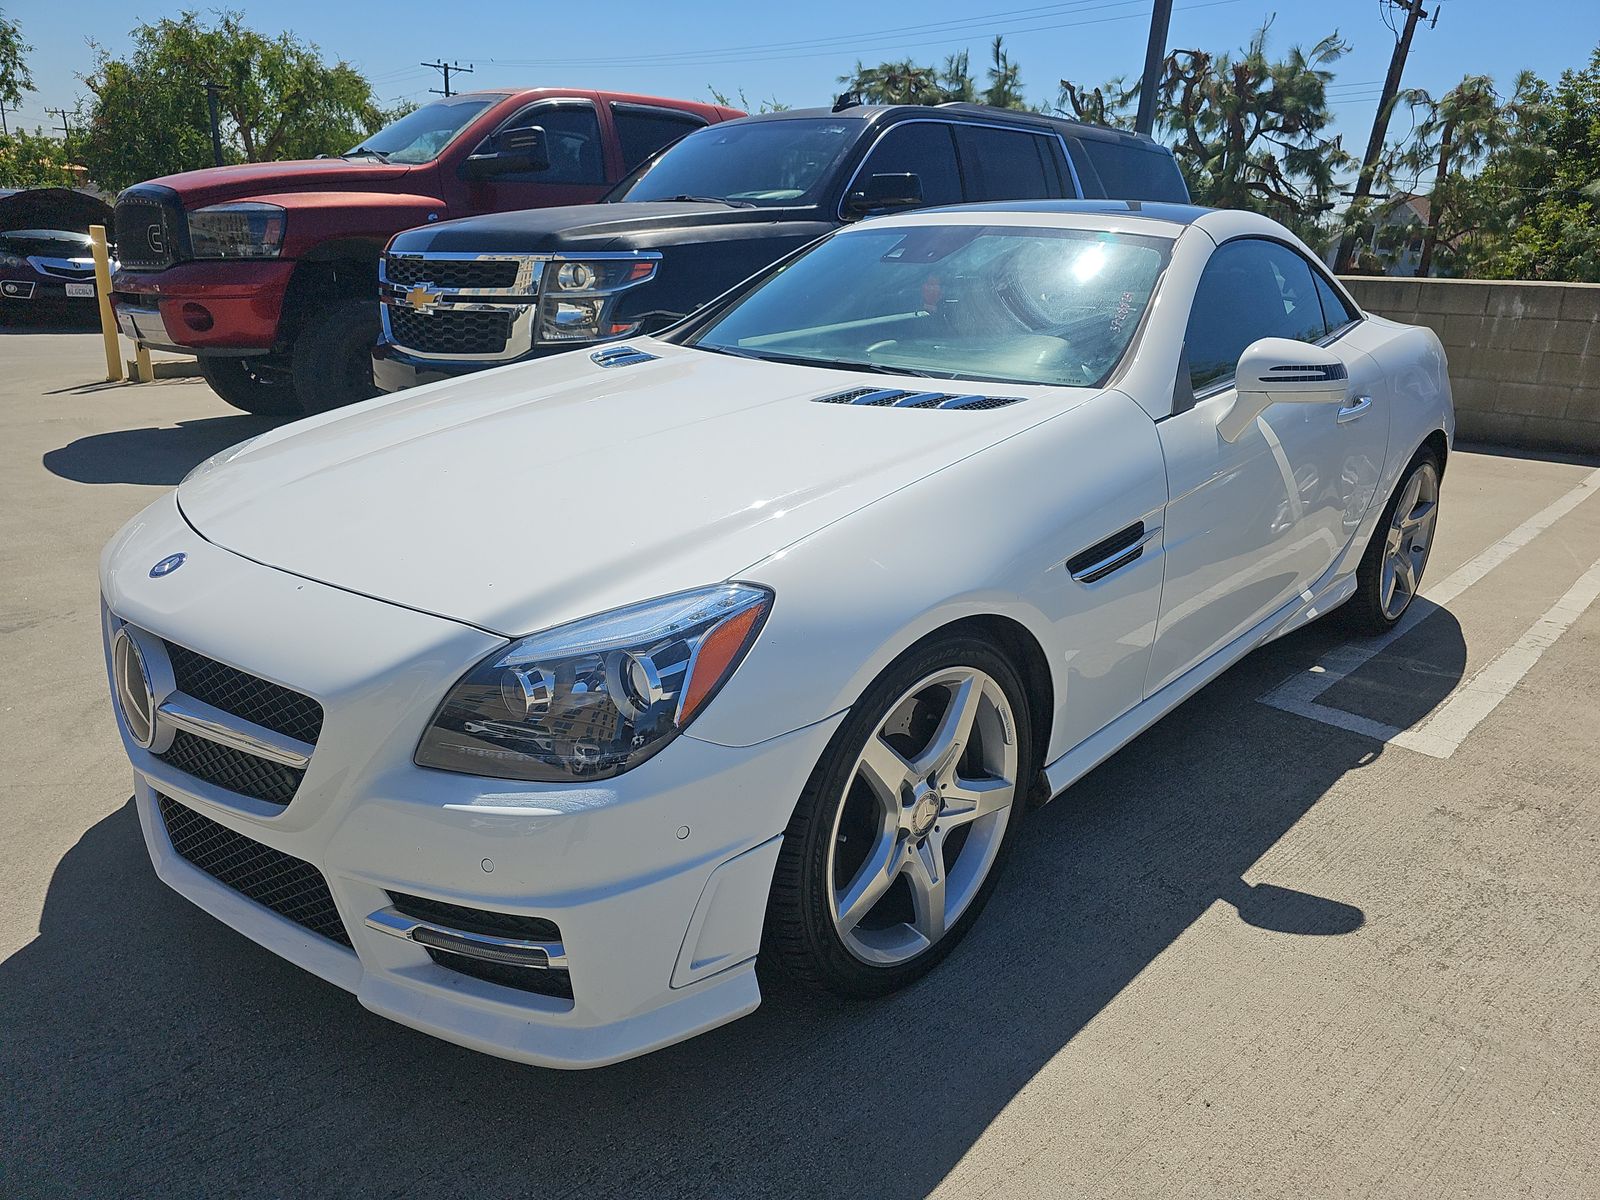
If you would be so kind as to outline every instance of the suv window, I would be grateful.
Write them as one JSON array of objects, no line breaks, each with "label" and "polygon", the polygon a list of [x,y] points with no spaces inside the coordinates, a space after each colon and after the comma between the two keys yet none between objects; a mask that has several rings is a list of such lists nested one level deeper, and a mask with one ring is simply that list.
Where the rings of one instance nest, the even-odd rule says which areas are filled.
[{"label": "suv window", "polygon": [[624,172],[630,171],[660,148],[705,125],[705,120],[687,113],[613,105],[612,112],[622,152]]},{"label": "suv window", "polygon": [[1174,159],[1168,153],[1123,142],[1086,138],[1075,139],[1075,148],[1080,149],[1099,178],[1107,198],[1134,199],[1188,203],[1190,198]]},{"label": "suv window", "polygon": [[958,126],[956,135],[967,183],[966,192],[968,201],[1032,199],[1056,197],[1061,194],[1047,139],[1040,135],[1021,131],[975,126]]},{"label": "suv window", "polygon": [[913,121],[894,125],[877,141],[857,173],[855,187],[860,187],[874,174],[916,174],[920,178],[924,203],[928,205],[956,204],[962,201],[961,178],[949,124],[943,122]]},{"label": "suv window", "polygon": [[1318,296],[1321,303],[1327,331],[1331,335],[1360,319],[1360,314],[1351,308],[1347,301],[1336,291],[1320,272],[1313,271],[1313,275]]},{"label": "suv window", "polygon": [[1230,379],[1244,350],[1258,339],[1275,336],[1314,343],[1325,336],[1326,328],[1311,268],[1298,253],[1280,244],[1250,237],[1222,245],[1210,258],[1198,285],[1185,339],[1192,388],[1197,392]]},{"label": "suv window", "polygon": [[597,116],[591,104],[537,105],[516,115],[499,132],[536,126],[543,127],[550,166],[546,171],[513,173],[496,176],[497,180],[557,184],[603,184],[605,180],[604,154]]}]

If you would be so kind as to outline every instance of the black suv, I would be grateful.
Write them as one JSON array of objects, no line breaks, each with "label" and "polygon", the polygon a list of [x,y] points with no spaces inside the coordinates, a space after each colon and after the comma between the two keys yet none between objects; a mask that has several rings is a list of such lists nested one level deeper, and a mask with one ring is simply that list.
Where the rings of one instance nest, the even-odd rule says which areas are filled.
[{"label": "black suv", "polygon": [[[692,133],[643,162],[599,204],[494,214],[424,226],[399,233],[389,244],[380,269],[384,335],[375,352],[374,378],[387,390],[667,327],[752,274],[847,221],[917,206],[1041,198],[1096,198],[1188,202],[1187,189],[1171,152],[1147,137],[1028,113],[958,103],[935,106],[860,106],[788,111],[726,122]],[[532,139],[537,160],[543,138]]]}]

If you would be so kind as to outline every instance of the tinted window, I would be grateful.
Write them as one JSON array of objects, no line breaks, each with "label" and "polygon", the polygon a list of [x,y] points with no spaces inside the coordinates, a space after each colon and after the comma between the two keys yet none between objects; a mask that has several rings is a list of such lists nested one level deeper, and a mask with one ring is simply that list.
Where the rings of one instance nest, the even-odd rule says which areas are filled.
[{"label": "tinted window", "polygon": [[1221,246],[1210,258],[1199,283],[1185,338],[1192,386],[1197,391],[1232,376],[1244,348],[1263,337],[1279,337],[1314,342],[1324,337],[1325,328],[1311,268],[1297,253],[1279,244],[1257,239],[1244,239]]},{"label": "tinted window", "polygon": [[623,156],[624,171],[630,171],[659,148],[706,124],[703,120],[689,115],[662,111],[633,109],[613,105],[613,116]]},{"label": "tinted window", "polygon": [[1085,138],[1077,143],[1097,174],[1108,198],[1188,202],[1188,193],[1174,159],[1166,153],[1132,144]]},{"label": "tinted window", "polygon": [[856,177],[855,187],[860,187],[873,174],[891,174],[914,173],[920,178],[924,203],[928,205],[960,204],[962,197],[960,176],[949,125],[936,122],[911,122],[894,126],[878,140]]},{"label": "tinted window", "polygon": [[537,126],[544,128],[546,148],[550,165],[548,170],[530,173],[515,173],[496,176],[500,180],[528,181],[555,184],[600,184],[605,182],[604,158],[598,119],[590,105],[535,106],[513,118],[501,131]]},{"label": "tinted window", "polygon": [[348,152],[347,156],[370,152],[390,162],[413,164],[431,161],[451,142],[464,127],[491,105],[505,99],[504,95],[473,94],[449,98],[424,105],[364,140]]},{"label": "tinted window", "polygon": [[1048,159],[1049,147],[1045,137],[1024,132],[972,126],[957,126],[957,135],[967,182],[967,199],[972,201],[1045,198],[1061,195],[1053,165]]},{"label": "tinted window", "polygon": [[1359,314],[1335,290],[1319,272],[1313,272],[1316,289],[1322,307],[1324,320],[1328,333],[1332,333],[1359,319]]},{"label": "tinted window", "polygon": [[864,123],[854,119],[779,118],[727,122],[702,129],[674,144],[635,177],[622,183],[607,199],[614,201],[669,200],[680,195],[722,198],[759,206],[785,206],[818,202],[818,195],[831,170],[864,131]]}]

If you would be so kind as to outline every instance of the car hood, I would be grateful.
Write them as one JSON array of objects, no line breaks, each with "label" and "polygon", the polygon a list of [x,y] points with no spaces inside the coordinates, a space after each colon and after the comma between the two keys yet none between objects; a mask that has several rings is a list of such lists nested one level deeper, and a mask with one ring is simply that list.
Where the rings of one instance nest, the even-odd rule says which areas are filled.
[{"label": "car hood", "polygon": [[582,351],[420,388],[286,426],[208,460],[182,483],[177,498],[186,519],[205,539],[257,562],[511,637],[621,605],[734,577],[807,535],[1094,394],[1090,391],[951,383],[941,390],[1025,396],[1024,402],[985,411],[878,408],[812,402],[849,387],[940,387],[938,382],[753,361],[636,339],[656,360],[603,369]]},{"label": "car hood", "polygon": [[381,191],[393,189],[415,169],[412,165],[387,164],[371,159],[319,159],[239,164],[194,170],[152,179],[139,186],[158,185],[174,191],[187,208],[270,192],[323,191],[348,188],[368,188]]},{"label": "car hood", "polygon": [[[620,202],[535,209],[465,218],[411,229],[397,235],[388,249],[401,253],[456,252],[494,253],[505,252],[533,253],[572,250],[642,249],[752,235],[781,221],[787,233],[806,223],[806,212],[736,207],[717,202]],[[832,227],[818,218],[817,234]]]}]

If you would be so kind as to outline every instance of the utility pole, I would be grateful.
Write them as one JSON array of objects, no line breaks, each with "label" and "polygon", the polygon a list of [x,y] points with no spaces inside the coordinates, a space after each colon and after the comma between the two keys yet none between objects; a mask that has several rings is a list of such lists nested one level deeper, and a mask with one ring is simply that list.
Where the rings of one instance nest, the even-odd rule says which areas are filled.
[{"label": "utility pole", "polygon": [[68,119],[70,115],[69,111],[62,108],[45,108],[45,113],[49,116],[55,116],[60,118],[60,128],[62,132],[64,145],[70,143],[72,132]]},{"label": "utility pole", "polygon": [[1173,0],[1155,0],[1153,8],[1135,127],[1136,133],[1151,134],[1153,130],[1161,70],[1164,61]]},{"label": "utility pole", "polygon": [[[1370,197],[1385,141],[1392,108],[1398,94],[1403,71],[1408,56],[1416,26],[1430,15],[1423,9],[1423,0],[1386,0],[1390,5],[1405,9],[1405,22],[1397,33],[1397,39],[1379,101],[1367,148],[1352,196],[1351,207],[1358,208]],[[1358,230],[1351,225],[1342,235],[1335,260],[1335,271],[1348,272],[1353,265],[1351,261],[1358,238]],[[1437,23],[1438,9],[1437,3],[1431,17]]]},{"label": "utility pole", "polygon": [[219,96],[226,89],[214,82],[208,81],[202,85],[206,88],[214,164],[219,167],[223,165],[223,154],[220,133]]},{"label": "utility pole", "polygon": [[443,89],[429,89],[435,94],[441,94],[447,98],[453,95],[450,84],[451,71],[458,73],[473,73],[473,68],[469,66],[464,67],[457,63],[424,62],[418,65],[442,71],[444,84]]},{"label": "utility pole", "polygon": [[5,117],[6,111],[21,111],[17,109],[10,109],[2,102],[0,102],[0,135],[9,136],[9,132]]}]

